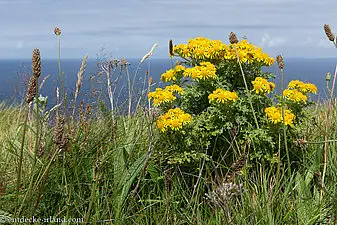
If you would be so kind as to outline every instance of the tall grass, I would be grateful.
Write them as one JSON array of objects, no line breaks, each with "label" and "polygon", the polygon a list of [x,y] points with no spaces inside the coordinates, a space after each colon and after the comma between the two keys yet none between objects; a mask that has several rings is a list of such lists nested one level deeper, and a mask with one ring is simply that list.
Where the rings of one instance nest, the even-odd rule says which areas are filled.
[{"label": "tall grass", "polygon": [[[133,83],[129,78],[128,114],[117,114],[114,98],[107,107],[102,101],[95,104],[89,102],[78,106],[74,100],[72,113],[59,112],[58,105],[49,111],[42,111],[36,106],[42,104],[37,101],[34,111],[36,123],[29,123],[28,129],[38,137],[38,142],[33,143],[35,150],[43,143],[43,155],[37,157],[36,151],[32,153],[22,128],[26,109],[22,106],[14,106],[6,107],[0,103],[0,219],[18,216],[46,218],[50,217],[82,218],[83,223],[94,224],[320,224],[336,224],[337,214],[337,187],[336,183],[337,163],[336,147],[337,111],[336,98],[320,103],[320,107],[312,107],[307,112],[312,114],[313,121],[307,121],[300,127],[304,140],[297,142],[302,152],[295,163],[301,163],[297,170],[287,171],[282,162],[276,161],[268,167],[263,163],[254,166],[248,158],[238,154],[233,155],[236,161],[230,168],[223,162],[205,158],[199,162],[198,172],[194,173],[182,165],[176,166],[168,165],[159,154],[162,146],[170,143],[160,143],[160,134],[155,125],[155,116],[148,105],[139,103],[144,96],[137,98],[134,94]],[[67,143],[55,139],[57,123],[50,122],[63,116],[68,123],[62,128],[61,140],[68,139]],[[149,82],[142,94],[149,93],[151,87]],[[135,111],[131,113],[131,103],[136,103]],[[285,144],[280,134],[278,146]],[[19,168],[23,169],[18,179]],[[325,174],[319,172],[326,167]],[[20,206],[16,216],[14,210]],[[128,64],[123,64],[126,71]],[[239,154],[243,149],[236,149]],[[329,141],[325,140],[328,133]],[[109,91],[111,81],[107,86]],[[109,93],[111,99],[115,96]],[[206,153],[212,149],[205,149]],[[324,153],[327,157],[322,159]],[[234,143],[231,148],[236,148]]]}]

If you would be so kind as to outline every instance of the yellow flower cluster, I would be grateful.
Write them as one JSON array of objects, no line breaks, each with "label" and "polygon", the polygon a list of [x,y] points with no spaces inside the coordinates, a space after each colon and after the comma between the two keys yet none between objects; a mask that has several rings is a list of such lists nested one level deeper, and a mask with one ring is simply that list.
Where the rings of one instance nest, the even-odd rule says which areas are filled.
[{"label": "yellow flower cluster", "polygon": [[210,103],[215,102],[220,103],[224,103],[230,101],[231,101],[235,102],[238,98],[238,97],[237,93],[224,90],[220,88],[218,88],[211,94],[208,97]]},{"label": "yellow flower cluster", "polygon": [[[280,123],[282,123],[283,119],[282,118],[282,107],[279,107],[277,108],[273,106],[265,109],[265,112],[267,116],[268,120],[275,124]],[[289,110],[285,109],[284,112],[284,124],[287,125],[293,126],[294,125],[295,115]]]},{"label": "yellow flower cluster", "polygon": [[290,90],[292,89],[287,89],[283,91],[283,96],[292,101],[298,103],[302,101],[303,101],[304,104],[307,100],[307,96],[300,91],[299,91],[296,89]]},{"label": "yellow flower cluster", "polygon": [[[237,58],[236,52],[233,43],[228,46],[219,40],[212,40],[202,37],[198,37],[188,41],[188,44],[180,44],[174,47],[174,52],[184,58],[190,58],[198,60],[219,60],[223,59],[232,60],[236,60]],[[268,67],[274,63],[274,59],[267,54],[262,51],[262,49],[250,43],[246,40],[242,40],[235,45],[238,51],[238,55],[241,62],[244,63],[261,62]]]},{"label": "yellow flower cluster", "polygon": [[183,57],[184,58],[191,58],[200,60],[211,59],[219,59],[223,58],[225,51],[228,47],[219,40],[212,40],[202,37],[198,37],[188,41],[188,44],[180,44],[176,46],[174,46],[174,52]]},{"label": "yellow flower cluster", "polygon": [[179,94],[183,94],[183,88],[175,84],[174,85],[166,86],[165,89],[166,90],[174,93],[175,92]]},{"label": "yellow flower cluster", "polygon": [[190,114],[185,113],[179,108],[174,108],[176,109],[171,109],[165,114],[160,116],[157,121],[157,127],[163,132],[167,131],[169,128],[173,130],[178,130],[182,128],[182,126],[187,124],[190,123],[192,118]]},{"label": "yellow flower cluster", "polygon": [[[270,58],[268,54],[263,52],[261,48],[254,45],[250,43],[246,40],[243,40],[235,44],[238,51],[238,55],[241,63],[251,63],[255,61],[257,62],[261,62],[267,66],[269,66],[273,64],[275,59],[271,57]],[[226,59],[236,59],[237,57],[236,52],[234,46],[234,44],[231,44],[224,57]]]},{"label": "yellow flower cluster", "polygon": [[264,94],[269,93],[275,88],[275,84],[272,82],[268,82],[268,80],[264,78],[260,77],[256,77],[254,81],[252,81],[253,87],[254,85],[254,89],[257,95],[258,94]]},{"label": "yellow flower cluster", "polygon": [[305,94],[308,93],[317,93],[317,88],[314,84],[310,83],[305,83],[301,81],[297,80],[291,80],[288,85],[288,89],[295,89],[299,91],[300,91]]},{"label": "yellow flower cluster", "polygon": [[157,89],[153,92],[148,93],[148,97],[149,99],[153,99],[153,104],[155,107],[159,106],[163,103],[169,103],[175,100],[177,98],[172,94],[174,93],[183,94],[183,89],[177,85],[173,85],[169,86],[166,86],[164,90],[161,88],[155,88]]},{"label": "yellow flower cluster", "polygon": [[185,71],[185,67],[181,65],[176,66],[174,69],[167,70],[165,73],[164,72],[161,76],[161,80],[165,82],[168,82],[173,80],[174,82],[177,78],[177,75],[182,72]]},{"label": "yellow flower cluster", "polygon": [[196,66],[192,68],[186,68],[183,74],[186,77],[192,77],[193,79],[200,80],[212,79],[216,77],[216,69],[214,65],[209,62],[202,62],[201,61],[200,66]]}]

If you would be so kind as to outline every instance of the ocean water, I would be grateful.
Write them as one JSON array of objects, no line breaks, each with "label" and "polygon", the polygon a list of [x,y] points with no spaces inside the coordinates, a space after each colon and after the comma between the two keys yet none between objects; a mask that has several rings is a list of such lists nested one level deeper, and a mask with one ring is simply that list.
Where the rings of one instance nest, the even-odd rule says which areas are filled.
[{"label": "ocean water", "polygon": [[[308,82],[314,83],[319,89],[319,94],[320,98],[326,98],[327,96],[325,77],[327,72],[331,72],[333,76],[337,60],[332,58],[324,59],[311,59],[291,58],[285,60],[285,67],[284,71],[286,85],[289,80],[297,79]],[[12,60],[0,60],[0,102],[4,101],[8,103],[19,102],[24,98],[26,92],[27,80],[31,74],[31,69],[30,60]],[[94,100],[99,98],[107,102],[107,89],[106,78],[104,74],[99,74],[100,69],[95,60],[88,60],[85,74],[84,75],[82,88],[78,97],[78,101]],[[146,61],[137,68],[141,59],[131,59],[127,61],[130,63],[129,70],[131,81],[136,73],[135,88],[142,89],[144,78],[147,70],[154,82],[159,82],[161,74],[171,67],[171,60],[169,59],[151,59]],[[40,94],[49,97],[48,101],[50,106],[55,103],[56,87],[61,88],[61,84],[57,82],[59,77],[57,60],[42,60],[42,74],[39,82],[49,75],[42,88]],[[81,59],[61,60],[61,67],[65,84],[65,88],[68,98],[73,99],[74,95],[77,78],[77,73],[81,65]],[[128,92],[128,87],[127,76],[119,70],[114,70],[112,77],[113,82],[117,77],[115,96],[122,100],[127,98]],[[272,72],[276,75],[275,84],[280,87],[280,73],[276,65],[262,69],[267,72]],[[317,99],[317,95],[314,99]]]}]

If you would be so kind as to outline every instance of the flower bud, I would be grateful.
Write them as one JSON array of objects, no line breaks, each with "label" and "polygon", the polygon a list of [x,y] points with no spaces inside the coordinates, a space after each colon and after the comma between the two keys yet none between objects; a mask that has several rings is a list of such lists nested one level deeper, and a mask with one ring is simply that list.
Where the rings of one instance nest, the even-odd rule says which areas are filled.
[{"label": "flower bud", "polygon": [[326,80],[327,82],[331,80],[331,73],[329,71],[326,75]]}]

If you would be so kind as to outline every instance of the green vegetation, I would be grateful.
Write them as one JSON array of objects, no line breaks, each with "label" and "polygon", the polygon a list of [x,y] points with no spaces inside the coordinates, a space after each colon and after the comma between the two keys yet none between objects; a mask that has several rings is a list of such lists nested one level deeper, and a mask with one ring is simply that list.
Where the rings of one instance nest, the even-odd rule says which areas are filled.
[{"label": "green vegetation", "polygon": [[[281,94],[274,93],[275,84],[267,80],[275,76],[283,76],[284,63],[282,57],[277,57],[280,74],[262,73],[261,68],[273,64],[274,60],[246,40],[238,41],[232,32],[229,45],[203,38],[192,39],[188,43],[174,46],[170,40],[170,56],[180,60],[173,68],[162,75],[161,80],[168,83],[167,87],[155,89],[146,73],[144,79],[148,81],[140,97],[135,96],[126,61],[108,60],[101,65],[108,79],[109,107],[100,101],[77,104],[66,98],[63,85],[61,65],[59,60],[60,79],[57,85],[62,87],[54,107],[49,110],[45,109],[47,98],[37,97],[41,60],[35,49],[32,62],[33,73],[24,104],[20,106],[0,106],[0,222],[23,217],[81,219],[88,224],[303,224],[337,224],[337,154],[336,149],[337,107],[329,79],[327,83],[331,98],[324,102],[316,103],[310,101],[310,95],[317,91],[315,85],[293,80]],[[111,71],[114,67],[122,70],[128,78],[129,95],[126,102],[127,114],[121,114],[114,98]],[[75,97],[80,90],[86,63],[86,56],[79,71]],[[143,57],[141,64],[151,55],[156,45]],[[60,44],[61,29],[54,29]],[[73,108],[67,109],[70,104]]]}]

